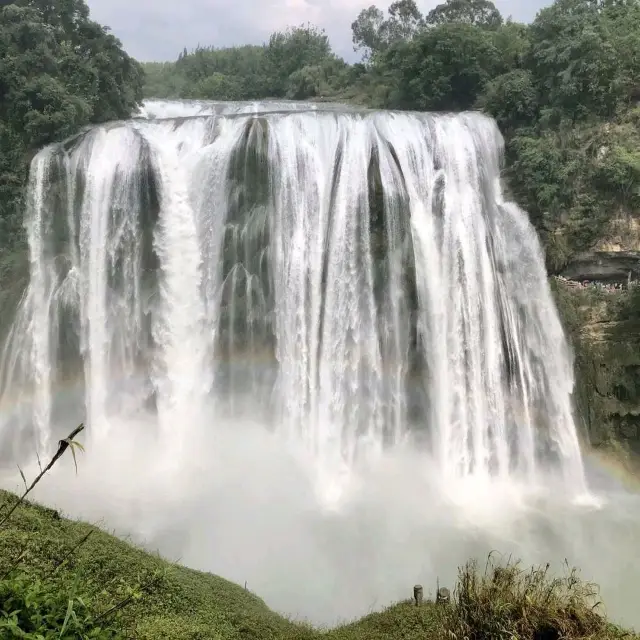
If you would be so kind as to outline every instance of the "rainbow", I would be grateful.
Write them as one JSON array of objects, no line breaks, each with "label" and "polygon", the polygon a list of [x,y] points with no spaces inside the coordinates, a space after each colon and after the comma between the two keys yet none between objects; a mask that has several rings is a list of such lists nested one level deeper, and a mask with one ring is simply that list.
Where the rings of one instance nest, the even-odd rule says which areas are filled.
[{"label": "rainbow", "polygon": [[[619,484],[621,488],[634,493],[640,493],[640,460],[635,464],[631,454],[622,450],[599,448],[593,448],[583,444],[582,449],[583,457],[592,467]],[[231,358],[219,355],[213,358],[214,362],[230,366],[239,374],[246,374],[247,367],[259,374],[273,371],[277,363],[275,355],[271,349],[262,349],[251,352],[238,350]],[[56,403],[70,404],[82,397],[84,385],[84,378],[81,374],[76,376],[58,379],[55,384],[52,393]],[[34,397],[33,389],[26,389],[14,396],[6,395],[0,399],[0,420],[14,413],[28,408]],[[131,374],[126,375],[122,372],[113,378],[115,385],[131,382],[142,385],[148,374],[141,369]],[[416,376],[409,374],[408,379],[417,384],[420,379]]]}]

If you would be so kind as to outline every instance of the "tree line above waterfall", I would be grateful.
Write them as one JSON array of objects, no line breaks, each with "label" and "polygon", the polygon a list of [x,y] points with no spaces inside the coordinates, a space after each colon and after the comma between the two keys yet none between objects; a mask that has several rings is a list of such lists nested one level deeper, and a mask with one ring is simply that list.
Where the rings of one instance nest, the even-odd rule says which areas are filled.
[{"label": "tree line above waterfall", "polygon": [[502,16],[490,0],[447,0],[424,15],[413,0],[396,0],[385,13],[374,5],[360,12],[352,22],[353,46],[362,56],[362,61],[350,65],[334,53],[326,33],[310,24],[272,33],[267,43],[228,48],[202,47],[183,51],[175,62],[139,64],[124,52],[119,41],[106,28],[92,21],[84,0],[18,0],[0,9],[0,236],[4,243],[22,239],[21,219],[28,160],[38,147],[76,132],[85,125],[128,116],[145,97],[234,100],[280,98],[342,101],[374,108],[437,110],[482,109],[496,118],[505,136],[508,184],[516,200],[528,210],[546,246],[549,268],[559,271],[575,253],[595,245],[613,216],[636,210],[640,204],[640,111],[636,106],[639,95],[640,5],[634,0],[560,0],[539,12],[532,24],[520,24]]}]

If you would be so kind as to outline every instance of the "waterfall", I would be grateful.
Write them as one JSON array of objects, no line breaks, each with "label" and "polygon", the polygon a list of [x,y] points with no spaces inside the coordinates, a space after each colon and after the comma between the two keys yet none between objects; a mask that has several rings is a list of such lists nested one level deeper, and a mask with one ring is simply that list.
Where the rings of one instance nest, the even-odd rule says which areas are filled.
[{"label": "waterfall", "polygon": [[0,440],[13,451],[46,453],[63,425],[62,388],[79,385],[83,394],[70,402],[86,417],[90,439],[108,437],[111,423],[142,413],[154,415],[167,446],[178,450],[194,422],[248,412],[309,460],[322,493],[332,499],[356,469],[374,464],[388,450],[410,443],[444,479],[503,480],[535,485],[556,477],[569,493],[585,491],[584,471],[572,410],[572,360],[546,278],[541,247],[524,211],[504,199],[499,181],[503,141],[494,121],[480,114],[426,114],[359,111],[316,105],[268,103],[147,103],[134,120],[99,126],[40,152],[32,162],[25,218],[30,250],[30,282],[0,353]]}]

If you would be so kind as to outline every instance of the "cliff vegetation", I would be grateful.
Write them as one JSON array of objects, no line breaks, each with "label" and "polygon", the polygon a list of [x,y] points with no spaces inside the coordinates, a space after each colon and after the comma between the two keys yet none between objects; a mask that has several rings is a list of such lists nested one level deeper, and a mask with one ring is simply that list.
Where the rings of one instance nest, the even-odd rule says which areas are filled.
[{"label": "cliff vegetation", "polygon": [[25,188],[30,160],[38,149],[48,143],[63,139],[89,124],[129,117],[142,98],[143,71],[141,66],[124,51],[118,39],[105,27],[91,20],[85,0],[17,0],[0,5],[0,324],[24,288],[27,260],[22,216],[25,204]]}]

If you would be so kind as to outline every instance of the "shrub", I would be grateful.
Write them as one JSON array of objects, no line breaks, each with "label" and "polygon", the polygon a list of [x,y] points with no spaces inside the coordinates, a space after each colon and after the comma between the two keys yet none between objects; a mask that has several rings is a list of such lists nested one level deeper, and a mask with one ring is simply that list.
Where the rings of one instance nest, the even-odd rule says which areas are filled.
[{"label": "shrub", "polygon": [[597,610],[599,604],[596,587],[581,580],[574,569],[561,578],[554,578],[549,575],[549,566],[524,570],[519,563],[509,563],[505,566],[497,566],[490,558],[484,573],[479,572],[476,562],[467,563],[459,572],[459,579],[452,604],[447,610],[445,626],[451,638],[474,640],[496,639],[543,640],[613,639],[623,636]]},{"label": "shrub", "polygon": [[20,638],[24,640],[48,640],[54,638],[58,640],[118,640],[124,637],[110,624],[101,624],[100,619],[94,616],[91,609],[91,599],[87,596],[78,594],[75,584],[51,577],[47,579],[40,579],[30,575],[24,571],[15,571],[0,580],[0,638]]}]

